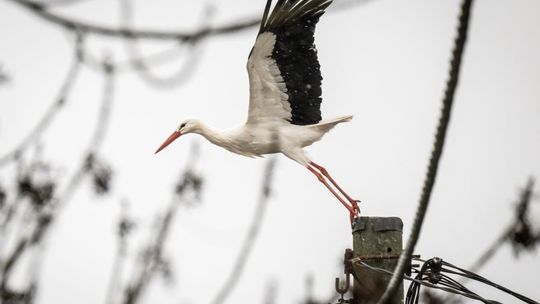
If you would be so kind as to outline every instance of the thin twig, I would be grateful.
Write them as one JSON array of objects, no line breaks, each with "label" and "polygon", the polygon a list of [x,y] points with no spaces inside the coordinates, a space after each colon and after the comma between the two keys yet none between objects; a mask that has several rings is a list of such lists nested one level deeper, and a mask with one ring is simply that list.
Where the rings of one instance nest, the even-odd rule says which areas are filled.
[{"label": "thin twig", "polygon": [[50,7],[54,6],[54,7],[75,5],[81,2],[88,1],[90,0],[33,0],[33,2],[39,5]]},{"label": "thin twig", "polygon": [[85,153],[77,169],[67,184],[59,198],[59,199],[53,201],[53,208],[60,208],[67,203],[82,181],[87,172],[87,164],[88,158],[94,156],[99,150],[109,129],[108,128],[110,124],[110,116],[112,109],[112,104],[114,99],[115,81],[115,71],[114,67],[108,63],[104,63],[103,68],[105,76],[102,101],[96,123],[96,127],[90,139]]},{"label": "thin twig", "polygon": [[[509,241],[512,242],[512,236],[515,231],[515,228],[519,226],[522,222],[527,222],[528,207],[533,194],[534,179],[530,178],[527,183],[526,187],[521,191],[519,201],[516,207],[516,212],[514,222],[506,227],[501,234],[480,256],[469,268],[469,272],[477,273],[486,265],[504,244]],[[448,302],[452,299],[453,295],[449,295],[442,299],[444,303]],[[459,283],[466,283],[468,278],[462,278]]]},{"label": "thin twig", "polygon": [[[66,187],[62,193],[54,198],[46,208],[41,209],[35,220],[35,226],[32,233],[25,235],[17,241],[15,248],[12,252],[5,260],[2,279],[0,283],[0,287],[6,287],[11,269],[20,259],[29,247],[36,244],[40,244],[43,237],[48,231],[60,211],[60,207],[64,206],[70,199],[72,194],[80,184],[85,174],[85,170],[86,156],[82,161],[80,166],[75,172],[69,180]],[[97,125],[89,144],[88,151],[95,152],[100,146],[106,133],[108,124],[110,109],[110,105],[113,99],[112,94],[114,86],[113,75],[114,75],[112,67],[106,66],[105,71],[106,77],[104,87],[103,99]]]},{"label": "thin twig", "polygon": [[479,258],[473,265],[470,269],[473,272],[478,272],[494,255],[508,239],[509,234],[511,231],[511,229],[505,229],[503,232],[496,240]]},{"label": "thin twig", "polygon": [[[175,73],[167,77],[159,76],[153,74],[149,63],[142,54],[137,44],[138,40],[134,39],[124,39],[128,58],[128,63],[132,69],[137,72],[139,76],[147,82],[153,85],[161,88],[175,86],[187,80],[195,68],[202,58],[202,40],[194,42],[186,43],[177,46],[177,52],[180,47],[185,47],[188,53],[182,64]],[[131,2],[127,0],[120,0],[121,8],[121,25],[126,28],[132,28],[133,7]],[[208,6],[205,10],[201,19],[201,24],[200,28],[208,28],[211,17],[212,8]]]},{"label": "thin twig", "polygon": [[271,192],[271,188],[273,175],[276,159],[273,157],[267,161],[264,173],[264,177],[258,203],[248,232],[234,264],[233,269],[212,302],[214,304],[218,304],[225,303],[228,297],[232,292],[239,281],[251,252],[260,232]]},{"label": "thin twig", "polygon": [[127,286],[123,303],[128,304],[133,304],[137,303],[141,295],[149,284],[154,275],[157,271],[163,259],[162,252],[172,224],[175,215],[179,204],[179,199],[174,198],[169,205],[165,214],[160,223],[155,236],[151,242],[149,247],[144,249],[142,254],[144,258],[141,259],[140,270],[129,285]]},{"label": "thin twig", "polygon": [[[168,65],[172,61],[176,59],[180,56],[186,55],[187,50],[183,48],[180,50],[178,44],[163,50],[151,53],[142,57],[137,57],[127,60],[116,60],[111,64],[115,66],[115,74],[130,73],[134,71],[133,61],[138,62],[145,62],[145,64],[154,68],[160,66]],[[88,49],[84,49],[84,53],[85,55],[82,60],[85,65],[96,70],[101,70],[102,68],[101,60],[92,54]]]},{"label": "thin twig", "polygon": [[127,202],[122,202],[121,206],[122,208],[119,222],[117,227],[117,231],[118,245],[115,257],[113,263],[113,265],[105,302],[109,304],[113,304],[118,303],[117,298],[117,292],[121,285],[121,281],[127,250],[127,240],[128,236],[133,228],[134,224],[127,214]]},{"label": "thin twig", "polygon": [[519,200],[516,209],[514,222],[506,228],[490,247],[489,246],[484,252],[472,265],[469,269],[470,272],[478,272],[494,255],[506,241],[511,241],[511,236],[515,231],[516,227],[520,227],[524,223],[528,223],[527,216],[531,199],[533,194],[534,179],[530,177],[525,187],[521,192]]},{"label": "thin twig", "polygon": [[2,85],[10,81],[10,76],[5,72],[1,63],[0,64],[0,85]]},{"label": "thin twig", "polygon": [[138,302],[141,296],[155,275],[163,265],[164,260],[163,255],[163,250],[179,206],[183,204],[188,204],[189,196],[193,192],[196,198],[200,198],[201,185],[202,180],[194,171],[194,164],[198,156],[197,146],[193,146],[181,180],[177,186],[174,195],[163,216],[159,219],[155,234],[151,236],[149,243],[142,250],[135,274],[132,279],[123,292],[124,296],[121,302],[127,304],[134,304]]},{"label": "thin twig", "polygon": [[76,47],[76,51],[70,67],[55,99],[43,116],[33,128],[21,141],[15,148],[0,157],[0,167],[1,167],[7,164],[11,161],[17,159],[18,156],[48,128],[54,120],[62,107],[66,102],[68,95],[69,95],[77,77],[81,66],[81,62],[78,47]]}]

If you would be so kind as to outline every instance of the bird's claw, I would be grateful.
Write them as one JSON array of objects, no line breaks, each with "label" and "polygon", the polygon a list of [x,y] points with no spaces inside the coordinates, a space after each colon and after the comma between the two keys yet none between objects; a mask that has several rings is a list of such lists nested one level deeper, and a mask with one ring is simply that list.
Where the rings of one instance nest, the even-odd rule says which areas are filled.
[{"label": "bird's claw", "polygon": [[352,200],[351,203],[353,208],[355,212],[355,214],[360,215],[361,212],[360,211],[359,205],[358,204],[362,201],[358,200]]},{"label": "bird's claw", "polygon": [[360,204],[360,200],[351,200],[350,202],[352,206],[352,210],[350,210],[350,220],[351,224],[353,223],[355,219],[359,217],[361,212],[359,207],[358,204],[359,202]]}]

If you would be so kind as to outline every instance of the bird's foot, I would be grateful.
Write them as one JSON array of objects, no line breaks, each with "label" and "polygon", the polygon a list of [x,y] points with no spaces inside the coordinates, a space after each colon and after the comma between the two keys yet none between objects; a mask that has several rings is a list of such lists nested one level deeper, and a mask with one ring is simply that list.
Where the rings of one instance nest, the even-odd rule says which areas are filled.
[{"label": "bird's foot", "polygon": [[352,206],[352,210],[350,210],[350,220],[351,224],[353,223],[355,219],[359,217],[361,212],[359,207],[358,204],[359,202],[360,204],[360,200],[350,200],[350,202]]}]

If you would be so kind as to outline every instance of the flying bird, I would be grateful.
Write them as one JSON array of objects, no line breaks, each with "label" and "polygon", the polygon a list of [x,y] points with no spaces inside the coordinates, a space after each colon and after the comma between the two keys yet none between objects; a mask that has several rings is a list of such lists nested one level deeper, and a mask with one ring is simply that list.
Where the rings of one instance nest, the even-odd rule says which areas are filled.
[{"label": "flying bird", "polygon": [[228,130],[218,131],[212,129],[198,119],[189,119],[182,121],[176,129],[155,152],[156,154],[181,136],[190,133],[200,134],[212,143],[234,153],[250,157],[259,157],[265,154],[281,153],[305,167],[316,176],[349,211],[351,221],[359,215],[358,200],[353,199],[338,185],[325,168],[309,159],[303,149],[317,141],[337,124],[350,121],[351,115],[322,120],[320,107],[321,103],[321,83],[322,79],[314,41],[314,34],[316,25],[326,8],[331,5],[332,0],[278,0],[270,14],[271,1],[267,0],[258,35],[249,56],[247,64],[250,88],[250,100],[247,121],[242,126]]}]

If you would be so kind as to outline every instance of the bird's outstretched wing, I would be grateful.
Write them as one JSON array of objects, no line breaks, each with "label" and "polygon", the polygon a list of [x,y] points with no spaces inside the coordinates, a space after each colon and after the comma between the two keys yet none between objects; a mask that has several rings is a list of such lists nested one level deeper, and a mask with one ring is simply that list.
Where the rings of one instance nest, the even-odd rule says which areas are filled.
[{"label": "bird's outstretched wing", "polygon": [[331,4],[333,0],[278,0],[272,12],[269,14],[271,0],[268,0],[257,39],[249,57],[247,66],[250,83],[250,101],[248,117],[248,124],[270,119],[283,119],[297,125],[305,125],[318,123],[321,119],[321,83],[322,79],[314,41],[314,35],[316,24],[326,8]]}]

